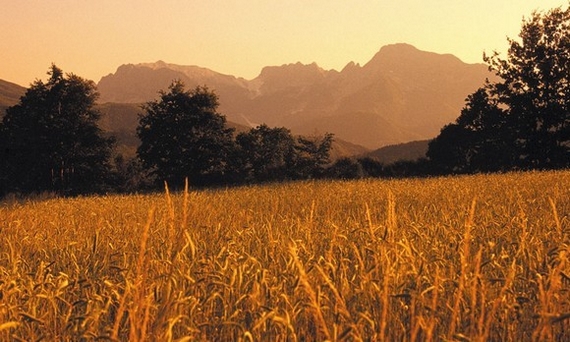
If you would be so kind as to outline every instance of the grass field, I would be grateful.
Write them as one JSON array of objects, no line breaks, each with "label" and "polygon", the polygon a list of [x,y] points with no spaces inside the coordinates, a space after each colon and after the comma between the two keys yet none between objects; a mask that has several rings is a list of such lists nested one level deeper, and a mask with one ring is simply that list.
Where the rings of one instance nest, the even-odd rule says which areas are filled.
[{"label": "grass field", "polygon": [[83,340],[232,341],[415,340],[502,341],[570,340],[570,171],[403,180],[321,181],[170,194],[98,197],[3,203],[0,209],[0,341]]}]

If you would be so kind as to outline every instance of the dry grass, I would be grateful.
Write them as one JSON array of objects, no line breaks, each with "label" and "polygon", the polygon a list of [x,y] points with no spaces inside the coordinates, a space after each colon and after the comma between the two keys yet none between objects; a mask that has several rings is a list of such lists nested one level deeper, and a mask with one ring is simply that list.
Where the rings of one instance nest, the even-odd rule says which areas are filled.
[{"label": "dry grass", "polygon": [[4,204],[0,209],[0,340],[170,340],[262,341],[363,340],[400,340],[517,341],[570,339],[570,172],[544,172],[395,181],[309,182],[214,191],[138,196],[112,196]]}]

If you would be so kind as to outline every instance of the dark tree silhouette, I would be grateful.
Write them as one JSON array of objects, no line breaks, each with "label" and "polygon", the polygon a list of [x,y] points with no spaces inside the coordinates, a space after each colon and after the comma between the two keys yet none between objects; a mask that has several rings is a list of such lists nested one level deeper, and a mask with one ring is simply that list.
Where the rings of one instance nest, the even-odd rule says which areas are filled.
[{"label": "dark tree silhouette", "polygon": [[484,57],[490,69],[496,73],[500,81],[486,85],[467,98],[467,104],[454,124],[444,127],[439,136],[430,143],[428,157],[438,172],[466,172],[495,171],[513,169],[541,169],[570,167],[570,9],[556,8],[546,13],[535,12],[529,19],[524,21],[519,35],[520,40],[508,39],[510,47],[506,59],[502,59],[498,53]]},{"label": "dark tree silhouette", "polygon": [[490,97],[485,88],[481,88],[467,98],[467,103],[455,123],[445,126],[438,137],[430,142],[427,155],[436,167],[435,171],[439,173],[457,173],[498,171],[512,167],[515,152],[511,146],[512,134],[506,122],[506,112],[499,107],[496,99]]},{"label": "dark tree silhouette", "polygon": [[0,126],[1,180],[2,190],[25,193],[51,191],[63,194],[72,194],[85,193],[102,190],[110,171],[109,160],[113,145],[113,139],[104,138],[97,124],[101,114],[93,108],[98,95],[94,83],[72,74],[65,74],[53,64],[48,73],[50,77],[47,83],[38,80],[33,83],[17,105],[9,108]]},{"label": "dark tree silhouette", "polygon": [[304,179],[319,178],[324,176],[327,164],[330,164],[330,151],[333,141],[333,134],[327,132],[324,136],[308,138],[304,137],[298,137],[295,147],[296,151],[295,159],[292,167],[290,170],[290,174],[293,179]]},{"label": "dark tree silhouette", "polygon": [[291,168],[295,159],[295,140],[288,129],[284,128],[271,128],[266,125],[262,125],[245,132],[237,135],[236,140],[240,157],[238,162],[241,167],[242,178],[247,182],[260,181],[273,181],[286,179],[290,168]]},{"label": "dark tree silhouette", "polygon": [[369,157],[362,157],[357,159],[357,162],[361,165],[362,171],[365,177],[379,177],[383,175],[384,169],[384,164],[376,159]]},{"label": "dark tree silhouette", "polygon": [[524,21],[519,35],[520,40],[508,39],[509,45],[507,59],[501,59],[497,53],[484,58],[491,67],[503,81],[490,86],[490,92],[497,96],[500,104],[508,108],[508,127],[513,130],[514,138],[513,143],[517,151],[515,166],[522,168],[546,168],[570,166],[570,9],[555,8],[546,13],[535,12],[529,19]]},{"label": "dark tree silhouette", "polygon": [[335,161],[331,166],[327,168],[326,173],[327,178],[341,179],[355,179],[364,177],[364,172],[361,164],[356,160],[347,157],[343,157]]},{"label": "dark tree silhouette", "polygon": [[184,185],[184,179],[189,178],[190,184],[199,186],[223,183],[227,180],[229,156],[234,148],[233,135],[233,129],[227,128],[225,117],[217,112],[218,102],[218,96],[205,87],[198,87],[191,91],[185,91],[183,82],[175,81],[169,88],[168,92],[161,92],[160,100],[148,102],[143,107],[145,113],[140,116],[140,120],[137,130],[137,134],[141,141],[137,153],[145,168],[149,169],[155,175],[158,182],[168,182],[170,186],[177,187]]}]

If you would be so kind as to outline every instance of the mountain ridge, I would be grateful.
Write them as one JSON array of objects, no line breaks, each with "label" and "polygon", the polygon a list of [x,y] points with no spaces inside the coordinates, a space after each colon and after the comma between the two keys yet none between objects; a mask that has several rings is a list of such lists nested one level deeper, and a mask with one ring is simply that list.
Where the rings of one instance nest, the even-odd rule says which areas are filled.
[{"label": "mountain ridge", "polygon": [[220,73],[200,66],[171,64],[160,60],[152,63],[123,64],[114,72],[102,77],[97,84],[100,95],[99,104],[110,103],[128,103],[139,104],[157,99],[161,90],[167,90],[173,80],[183,80],[188,90],[198,86],[207,86],[219,96],[220,105],[219,110],[228,120],[240,125],[251,127],[264,123],[273,127],[287,127],[295,134],[309,135],[317,133],[331,132],[338,138],[373,150],[384,146],[404,143],[409,141],[430,139],[436,136],[444,125],[456,119],[464,105],[466,97],[484,84],[485,80],[494,78],[484,63],[468,64],[453,55],[422,51],[411,45],[399,43],[383,46],[367,63],[361,64],[350,61],[340,71],[323,69],[317,63],[305,64],[298,62],[262,68],[258,76],[250,80]]}]

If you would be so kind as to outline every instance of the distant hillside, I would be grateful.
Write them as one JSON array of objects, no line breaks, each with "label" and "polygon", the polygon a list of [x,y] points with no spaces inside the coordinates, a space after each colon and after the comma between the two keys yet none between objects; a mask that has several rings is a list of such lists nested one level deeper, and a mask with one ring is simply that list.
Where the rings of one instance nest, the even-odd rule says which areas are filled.
[{"label": "distant hillside", "polygon": [[333,143],[331,148],[330,157],[331,161],[334,161],[344,157],[349,157],[366,154],[370,150],[362,146],[351,143],[338,138],[334,138]]},{"label": "distant hillside", "polygon": [[314,63],[309,65],[298,63],[263,68],[259,76],[252,80],[245,80],[195,66],[181,66],[162,62],[120,66],[115,73],[103,77],[98,85],[102,102],[143,102],[157,98],[159,89],[165,90],[174,79],[181,79],[189,88],[206,84],[220,96],[220,111],[231,121],[251,127],[263,123],[276,127],[287,127],[297,134],[306,134],[332,132],[336,138],[364,146],[370,149],[416,140],[430,139],[436,136],[444,125],[452,121],[458,116],[467,96],[483,85],[486,78],[493,78],[484,64],[467,64],[453,56],[421,51],[406,43],[384,46],[369,62],[362,66],[351,62],[342,71],[324,70]]},{"label": "distant hillside", "polygon": [[25,95],[26,88],[10,82],[2,80],[0,80],[0,118],[4,116],[5,112],[5,109],[18,103],[21,96]]},{"label": "distant hillside", "polygon": [[424,140],[420,141],[412,141],[412,142],[395,145],[386,146],[365,154],[365,156],[373,158],[385,164],[390,164],[399,161],[414,161],[427,156],[426,155],[430,140]]}]

